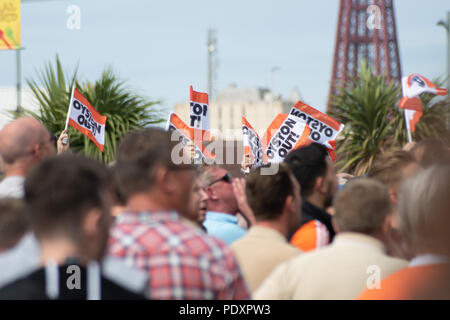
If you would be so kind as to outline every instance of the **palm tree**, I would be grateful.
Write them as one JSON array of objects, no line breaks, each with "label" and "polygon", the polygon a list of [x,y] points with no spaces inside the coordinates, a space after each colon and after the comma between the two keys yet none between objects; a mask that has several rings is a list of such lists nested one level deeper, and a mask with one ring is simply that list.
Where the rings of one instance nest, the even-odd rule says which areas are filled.
[{"label": "palm tree", "polygon": [[[395,105],[400,99],[400,90],[393,82],[387,83],[384,75],[373,76],[372,68],[368,67],[366,63],[362,63],[357,78],[352,79],[346,87],[338,88],[338,94],[332,97],[332,104],[333,116],[343,123],[345,127],[337,144],[337,153],[339,157],[336,164],[343,171],[351,172],[356,175],[365,174],[371,166],[376,156],[379,152],[396,144],[402,139],[402,128],[396,128],[393,133],[393,122],[401,116]],[[389,139],[392,133],[397,135],[396,139]]]},{"label": "palm tree", "polygon": [[[336,163],[339,170],[349,172],[358,175],[366,174],[378,154],[393,148],[400,148],[407,142],[407,138],[403,112],[397,105],[401,97],[401,88],[393,82],[387,82],[384,74],[375,76],[372,69],[364,61],[360,66],[357,77],[353,78],[345,87],[338,88],[338,93],[331,98],[332,115],[346,126],[337,141],[337,150],[338,159]],[[416,127],[413,137],[416,142],[429,137],[441,138],[448,135],[445,126],[445,114],[448,110],[449,101],[441,102],[431,106],[429,102],[432,96],[424,94],[421,98],[424,105],[422,118]]]},{"label": "palm tree", "polygon": [[69,127],[70,145],[72,151],[80,152],[90,157],[101,160],[107,163],[115,160],[117,142],[129,131],[159,123],[163,121],[161,111],[155,108],[157,102],[146,99],[134,93],[126,86],[124,82],[119,80],[110,68],[106,68],[99,79],[93,83],[86,81],[81,83],[76,80],[77,74],[77,67],[72,76],[65,76],[60,59],[57,55],[55,67],[48,63],[40,74],[38,80],[27,80],[28,84],[35,98],[39,104],[39,113],[34,113],[25,109],[24,113],[32,116],[40,120],[53,132],[58,134],[64,129],[68,110],[72,86],[75,85],[99,113],[107,117],[105,136],[105,147],[103,153],[85,136],[73,128]]}]

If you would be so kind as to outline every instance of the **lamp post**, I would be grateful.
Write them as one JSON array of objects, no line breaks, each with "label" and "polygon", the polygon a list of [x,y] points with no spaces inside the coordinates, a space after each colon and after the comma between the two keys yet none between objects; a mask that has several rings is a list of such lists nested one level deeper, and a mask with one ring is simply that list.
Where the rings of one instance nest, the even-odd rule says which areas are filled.
[{"label": "lamp post", "polygon": [[[445,28],[447,32],[447,89],[449,93],[447,94],[450,94],[450,11],[448,11],[447,14],[447,20],[445,21],[441,20],[436,24]],[[447,115],[446,123],[447,129],[450,129],[449,122],[449,118]]]},{"label": "lamp post", "polygon": [[17,81],[16,85],[17,97],[17,101],[16,112],[19,113],[21,112],[22,102],[21,98],[22,92],[22,81],[21,83],[22,76],[21,55],[21,51],[25,48],[17,48],[16,51],[16,69]]},{"label": "lamp post", "polygon": [[437,24],[439,26],[441,26],[445,28],[447,32],[447,88],[449,91],[450,93],[450,11],[448,11],[447,14],[447,21],[440,20]]},{"label": "lamp post", "polygon": [[208,29],[207,51],[207,88],[210,102],[212,100],[213,96],[213,68],[214,68],[212,59],[217,49],[216,43],[217,45],[217,43],[215,35],[216,31],[213,29]]}]

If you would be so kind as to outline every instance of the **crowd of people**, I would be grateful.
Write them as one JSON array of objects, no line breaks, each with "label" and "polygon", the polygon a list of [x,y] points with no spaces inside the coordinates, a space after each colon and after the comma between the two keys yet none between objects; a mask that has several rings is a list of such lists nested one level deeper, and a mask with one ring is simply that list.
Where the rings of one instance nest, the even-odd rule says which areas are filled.
[{"label": "crowd of people", "polygon": [[221,165],[195,165],[187,148],[180,151],[181,163],[173,161],[173,151],[176,146],[169,133],[159,128],[146,128],[126,134],[119,144],[115,163],[107,165],[71,152],[66,131],[57,139],[41,122],[26,116],[10,122],[0,132],[0,155],[4,176],[0,184],[0,299],[235,299],[450,299],[450,148],[440,141],[432,138],[399,150],[380,152],[366,175],[357,177],[337,172],[324,146],[315,143],[293,150],[272,174],[264,174],[264,167],[253,168],[248,161],[243,161],[243,169],[251,169],[244,177],[234,177]]}]

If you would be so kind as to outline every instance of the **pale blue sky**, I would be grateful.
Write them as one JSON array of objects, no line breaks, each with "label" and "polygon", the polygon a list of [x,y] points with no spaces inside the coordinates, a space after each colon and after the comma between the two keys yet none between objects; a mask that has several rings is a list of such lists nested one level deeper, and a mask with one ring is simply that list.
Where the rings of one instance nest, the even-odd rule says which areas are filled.
[{"label": "pale blue sky", "polygon": [[[105,66],[109,65],[139,93],[150,98],[163,100],[165,108],[172,108],[174,104],[188,99],[190,85],[201,91],[206,89],[206,34],[209,27],[217,28],[219,65],[217,79],[219,88],[235,83],[242,87],[265,86],[270,85],[270,69],[276,65],[282,69],[275,74],[275,90],[286,97],[293,87],[298,87],[305,101],[322,111],[326,103],[331,72],[338,5],[338,0],[309,1],[305,0],[260,0],[256,1],[230,0],[224,1],[202,0],[180,1],[126,0],[68,0],[36,1],[30,0],[22,4],[22,43],[26,49],[23,53],[23,79],[35,77],[38,70],[58,53],[66,69],[72,71],[78,61],[80,79],[96,80]],[[394,0],[402,68],[404,74],[416,72],[430,78],[445,75],[446,37],[444,28],[436,26],[437,21],[444,18],[450,4],[449,0]],[[14,52],[0,51],[0,87],[16,85]],[[65,24],[69,15],[65,12],[70,4],[77,4],[81,10],[81,30],[68,30]]]}]

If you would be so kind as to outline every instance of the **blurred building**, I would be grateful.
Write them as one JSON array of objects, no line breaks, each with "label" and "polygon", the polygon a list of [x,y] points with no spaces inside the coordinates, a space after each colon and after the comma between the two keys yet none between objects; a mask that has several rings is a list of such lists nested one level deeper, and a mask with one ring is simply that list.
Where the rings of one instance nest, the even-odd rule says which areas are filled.
[{"label": "blurred building", "polygon": [[[214,100],[210,101],[210,122],[211,132],[214,139],[242,141],[241,116],[246,118],[261,137],[274,118],[280,113],[286,113],[301,97],[298,89],[294,88],[287,99],[283,100],[280,95],[272,93],[269,89],[263,88],[240,88],[235,85],[232,85],[219,91]],[[189,102],[176,104],[173,111],[189,126],[189,112],[190,114]]]}]

